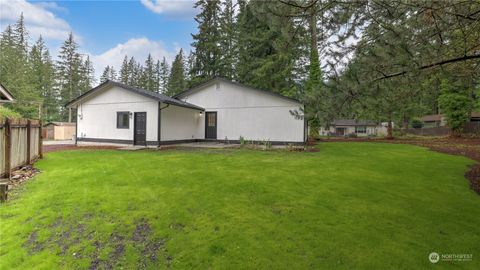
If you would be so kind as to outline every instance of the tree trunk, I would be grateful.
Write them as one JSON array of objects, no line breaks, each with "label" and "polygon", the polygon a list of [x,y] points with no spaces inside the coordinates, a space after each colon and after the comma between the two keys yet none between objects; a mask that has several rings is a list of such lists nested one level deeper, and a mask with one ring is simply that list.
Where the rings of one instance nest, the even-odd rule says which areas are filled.
[{"label": "tree trunk", "polygon": [[392,118],[392,114],[393,113],[389,112],[389,116],[387,130],[387,135],[386,139],[390,139],[389,140],[393,139],[393,135]]}]

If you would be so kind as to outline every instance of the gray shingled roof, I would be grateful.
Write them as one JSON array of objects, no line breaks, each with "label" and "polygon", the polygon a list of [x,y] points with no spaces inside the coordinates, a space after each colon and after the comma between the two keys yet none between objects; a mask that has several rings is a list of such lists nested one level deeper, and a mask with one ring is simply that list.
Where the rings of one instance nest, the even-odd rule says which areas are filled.
[{"label": "gray shingled roof", "polygon": [[334,120],[333,125],[338,126],[376,126],[379,124],[375,122],[370,120],[364,120],[346,119],[337,119],[339,120]]},{"label": "gray shingled roof", "polygon": [[76,98],[66,104],[65,107],[67,107],[80,100],[99,90],[108,85],[117,86],[123,89],[128,90],[133,92],[167,104],[201,110],[205,110],[202,107],[189,103],[169,97],[165,95],[146,90],[139,88],[134,87],[121,83],[109,80],[88,91]]}]

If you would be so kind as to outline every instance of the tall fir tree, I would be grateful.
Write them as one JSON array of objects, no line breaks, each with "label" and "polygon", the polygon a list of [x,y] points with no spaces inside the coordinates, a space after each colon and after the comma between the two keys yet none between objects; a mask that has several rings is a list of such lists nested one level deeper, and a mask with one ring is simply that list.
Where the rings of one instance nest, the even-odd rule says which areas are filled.
[{"label": "tall fir tree", "polygon": [[164,56],[161,63],[160,62],[159,79],[159,92],[162,93],[167,93],[168,86],[169,82],[170,73],[169,68],[169,66]]},{"label": "tall fir tree", "polygon": [[[82,58],[78,51],[78,46],[73,37],[73,33],[70,33],[67,39],[61,46],[56,66],[57,87],[60,95],[60,104],[65,104],[82,93],[85,89],[83,83],[85,74],[82,67],[84,63],[83,64]],[[63,121],[69,119],[69,111],[61,106],[60,113],[60,117]]]},{"label": "tall fir tree", "polygon": [[24,22],[23,13],[13,26],[8,25],[2,33],[0,40],[0,80],[4,86],[12,92],[16,99],[16,102],[10,106],[24,117],[39,118],[39,110],[41,103],[40,91],[34,88],[30,78],[31,65],[28,60],[29,56],[28,39],[28,34]]},{"label": "tall fir tree", "polygon": [[220,37],[219,45],[221,57],[220,58],[220,67],[219,76],[232,80],[236,79],[236,75],[235,68],[237,64],[238,47],[237,46],[238,33],[235,12],[235,5],[233,0],[225,0],[222,4],[222,11],[220,17],[219,35]]},{"label": "tall fir tree", "polygon": [[54,64],[47,47],[46,48],[45,44],[41,35],[32,47],[29,56],[31,68],[30,73],[30,78],[33,88],[40,92],[40,95],[42,99],[42,119],[48,121],[58,120],[58,96],[54,88],[54,84],[55,80],[54,75]]},{"label": "tall fir tree", "polygon": [[151,55],[152,54],[148,54],[147,58],[143,67],[142,72],[140,86],[144,89],[156,92],[157,90],[156,79],[155,66],[154,61]]},{"label": "tall fir tree", "polygon": [[108,65],[104,68],[104,69],[100,78],[100,82],[102,83],[108,80],[115,81],[117,80],[117,73],[114,68]]},{"label": "tall fir tree", "polygon": [[96,81],[95,78],[95,72],[92,61],[91,61],[89,56],[87,54],[87,56],[81,67],[82,69],[82,73],[83,73],[81,86],[82,88],[82,92],[88,91],[88,90],[92,88]]},{"label": "tall fir tree", "polygon": [[182,48],[176,56],[174,61],[173,61],[168,82],[168,85],[167,90],[165,94],[169,96],[172,96],[186,89],[186,84],[184,70],[185,65],[184,64],[184,58],[183,51]]},{"label": "tall fir tree", "polygon": [[191,80],[194,84],[219,75],[221,74],[221,61],[220,38],[219,30],[220,26],[220,16],[221,8],[219,0],[198,0],[193,7],[201,9],[200,13],[196,15],[195,20],[198,24],[198,34],[192,34],[193,40],[192,46],[195,51],[195,63],[190,72]]},{"label": "tall fir tree", "polygon": [[125,56],[121,66],[119,77],[119,81],[125,84],[127,84],[129,83],[129,79],[131,75],[130,67],[128,57],[126,54]]},{"label": "tall fir tree", "polygon": [[296,31],[293,19],[289,17],[276,16],[275,14],[269,14],[268,10],[276,6],[282,5],[281,3],[256,0],[252,0],[248,2],[241,1],[239,9],[238,19],[238,63],[236,68],[238,79],[241,82],[257,88],[266,89],[289,96],[295,96],[296,92],[294,72],[294,67],[295,61],[298,57],[297,42],[294,35]]}]

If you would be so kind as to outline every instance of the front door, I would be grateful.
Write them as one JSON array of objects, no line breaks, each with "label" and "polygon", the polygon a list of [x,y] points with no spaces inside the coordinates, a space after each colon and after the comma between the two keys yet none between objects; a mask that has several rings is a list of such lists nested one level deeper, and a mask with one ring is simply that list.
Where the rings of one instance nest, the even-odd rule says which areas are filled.
[{"label": "front door", "polygon": [[146,145],[146,112],[135,112],[134,121],[134,145]]},{"label": "front door", "polygon": [[217,112],[206,112],[206,116],[205,121],[206,119],[205,126],[205,139],[217,139]]}]

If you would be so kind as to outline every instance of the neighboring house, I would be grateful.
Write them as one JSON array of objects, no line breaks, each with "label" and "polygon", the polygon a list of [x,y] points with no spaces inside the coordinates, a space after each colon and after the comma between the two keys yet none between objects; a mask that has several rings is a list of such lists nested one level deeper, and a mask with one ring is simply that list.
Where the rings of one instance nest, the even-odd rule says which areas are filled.
[{"label": "neighboring house", "polygon": [[345,136],[352,134],[356,134],[358,136],[387,135],[387,129],[386,125],[377,123],[373,121],[365,120],[344,119],[340,119],[333,122],[328,129],[321,127],[319,131],[320,135]]},{"label": "neighboring house", "polygon": [[294,118],[290,111],[299,109],[302,105],[299,101],[270,92],[249,87],[220,78],[215,78],[177,95],[173,98],[160,94],[111,81],[107,81],[94,88],[68,103],[66,106],[77,110],[77,142],[115,143],[141,145],[157,145],[212,140],[238,142],[241,136],[248,140],[259,141],[268,140],[273,143],[305,143],[305,121]]},{"label": "neighboring house", "polygon": [[[426,115],[420,118],[423,124],[423,128],[427,128],[445,126],[447,125],[447,117],[442,114],[437,114],[433,115]],[[469,122],[480,122],[480,112],[471,112],[471,117]]]},{"label": "neighboring house", "polygon": [[0,106],[5,103],[9,103],[14,102],[14,98],[12,94],[1,84],[0,85]]},{"label": "neighboring house", "polygon": [[75,123],[63,122],[49,122],[43,126],[42,133],[42,138],[48,140],[70,140],[74,138],[75,134],[76,125]]}]

